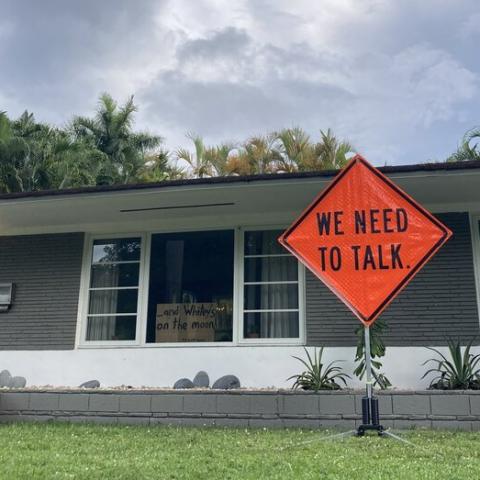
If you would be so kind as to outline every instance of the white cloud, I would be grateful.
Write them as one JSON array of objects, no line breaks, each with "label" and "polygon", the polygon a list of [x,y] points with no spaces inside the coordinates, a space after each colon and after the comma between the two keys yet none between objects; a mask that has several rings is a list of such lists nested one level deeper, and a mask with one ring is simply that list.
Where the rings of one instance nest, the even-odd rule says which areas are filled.
[{"label": "white cloud", "polygon": [[475,43],[480,7],[476,0],[436,0],[392,2],[388,0],[234,0],[103,1],[86,0],[74,4],[53,0],[17,2],[6,0],[0,31],[2,68],[10,74],[0,76],[0,108],[18,114],[24,107],[35,111],[40,118],[56,122],[66,121],[74,113],[90,113],[99,93],[107,90],[121,100],[133,92],[140,106],[139,125],[164,136],[170,149],[186,142],[184,132],[196,131],[212,142],[237,139],[285,126],[300,125],[316,137],[320,128],[332,127],[339,134],[348,138],[375,163],[419,162],[431,158],[444,158],[454,149],[463,131],[478,122],[479,101],[478,84],[480,61]]},{"label": "white cloud", "polygon": [[318,53],[308,45],[296,44],[284,49],[268,45],[258,45],[243,31],[228,28],[202,39],[186,41],[179,51],[175,70],[163,73],[142,92],[141,98],[147,98],[150,106],[163,106],[146,116],[155,123],[164,121],[163,128],[172,129],[167,137],[182,143],[184,132],[193,130],[207,136],[212,141],[220,141],[226,137],[239,139],[253,133],[295,124],[303,125],[312,135],[331,126],[372,154],[377,162],[395,162],[399,152],[398,145],[423,129],[428,129],[437,122],[458,118],[456,113],[462,103],[473,98],[477,91],[477,76],[464,67],[448,53],[423,44],[411,46],[391,56],[380,52],[367,54]]}]

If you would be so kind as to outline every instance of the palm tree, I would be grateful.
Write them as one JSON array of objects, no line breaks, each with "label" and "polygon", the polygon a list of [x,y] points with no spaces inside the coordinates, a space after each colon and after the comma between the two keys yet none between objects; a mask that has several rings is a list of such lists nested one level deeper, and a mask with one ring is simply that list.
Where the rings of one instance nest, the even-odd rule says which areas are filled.
[{"label": "palm tree", "polygon": [[306,161],[301,167],[302,170],[335,170],[343,168],[348,162],[347,154],[353,152],[354,148],[348,141],[339,141],[334,135],[330,128],[326,131],[328,132],[320,131],[321,137],[321,141],[314,145],[314,155],[308,157]]},{"label": "palm tree", "polygon": [[210,177],[214,174],[212,165],[209,162],[209,160],[205,154],[206,149],[202,137],[192,133],[188,133],[187,136],[194,144],[194,151],[193,153],[186,149],[181,148],[176,151],[176,156],[178,160],[186,162],[190,168],[192,176],[198,178]]},{"label": "palm tree", "polygon": [[146,161],[162,143],[162,138],[145,132],[132,132],[133,117],[137,109],[131,96],[123,106],[118,106],[117,102],[108,94],[104,93],[100,97],[99,104],[96,115],[92,118],[77,116],[72,123],[72,130],[76,138],[84,141],[89,145],[105,155],[99,174],[99,183],[129,183],[134,181],[144,167]]},{"label": "palm tree", "polygon": [[205,154],[207,161],[212,167],[216,176],[228,176],[241,173],[239,170],[239,166],[236,160],[236,146],[232,143],[223,143],[217,146],[210,147],[206,149]]},{"label": "palm tree", "polygon": [[238,159],[239,169],[241,169],[244,174],[259,174],[272,173],[275,169],[275,163],[281,161],[282,157],[275,144],[277,139],[276,134],[268,134],[264,136],[254,136],[247,140],[242,146],[237,157]]},{"label": "palm tree", "polygon": [[236,148],[233,143],[223,143],[217,146],[206,146],[201,136],[192,133],[186,135],[194,143],[194,153],[182,147],[176,151],[176,155],[178,160],[186,162],[190,168],[190,173],[192,177],[200,178],[218,176],[227,176],[235,173],[235,167],[232,161],[232,153]]},{"label": "palm tree", "polygon": [[105,164],[108,160],[105,154],[92,147],[80,139],[73,138],[68,132],[62,131],[58,131],[50,152],[52,168],[55,174],[58,188],[68,188],[91,185],[95,185],[101,182]]},{"label": "palm tree", "polygon": [[23,183],[18,171],[22,165],[29,152],[28,146],[24,139],[16,137],[12,130],[12,124],[5,112],[0,112],[0,187],[3,192],[9,192],[22,191],[23,187]]},{"label": "palm tree", "polygon": [[314,155],[314,150],[310,141],[309,135],[299,127],[295,127],[282,130],[275,134],[277,144],[280,157],[276,162],[275,172],[294,172],[303,169],[303,166],[311,163]]},{"label": "palm tree", "polygon": [[476,127],[466,132],[462,139],[461,145],[458,147],[457,151],[448,157],[446,161],[449,162],[455,162],[473,160],[480,160],[480,151],[479,147],[478,140],[480,140],[480,127]]},{"label": "palm tree", "polygon": [[0,188],[5,192],[31,191],[56,187],[49,150],[55,132],[50,126],[36,122],[33,115],[26,111],[16,120],[10,121],[5,112],[0,112]]},{"label": "palm tree", "polygon": [[170,160],[170,153],[166,150],[159,150],[161,151],[146,158],[145,164],[138,176],[138,180],[144,182],[158,182],[168,180],[172,180],[181,179],[186,177],[186,173],[185,169]]}]

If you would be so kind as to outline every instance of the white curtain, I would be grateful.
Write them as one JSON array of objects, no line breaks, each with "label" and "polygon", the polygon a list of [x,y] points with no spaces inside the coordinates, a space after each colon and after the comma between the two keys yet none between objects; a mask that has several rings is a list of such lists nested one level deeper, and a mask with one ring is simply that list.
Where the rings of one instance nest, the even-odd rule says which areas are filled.
[{"label": "white curtain", "polygon": [[[295,284],[280,284],[270,283],[248,288],[248,292],[247,304],[252,306],[256,303],[255,292],[260,287],[260,304],[255,306],[256,309],[267,310],[273,310],[284,309],[288,306],[292,306],[299,307],[295,302],[298,286]],[[292,257],[282,256],[277,257],[258,257],[256,260],[258,268],[260,268],[260,276],[256,275],[255,278],[262,282],[272,282],[292,280],[297,280],[296,270],[293,273],[291,268],[296,269],[296,263],[292,261]],[[261,315],[260,332],[260,338],[287,338],[297,334],[292,330],[289,318],[291,318],[288,312],[264,312],[256,315]],[[266,231],[262,236],[261,254],[271,252],[271,241],[276,242],[277,232],[270,234]]]},{"label": "white curtain", "polygon": [[[294,299],[288,297],[292,295],[293,289],[287,284],[270,284],[262,286],[261,295],[261,309],[271,309],[275,310],[284,308],[288,305],[294,304]],[[288,312],[274,312],[268,313],[266,312],[262,314],[263,318],[261,325],[261,338],[286,338],[291,336],[289,317]],[[288,279],[289,257],[265,257],[262,262],[262,270],[261,281],[284,281]]]},{"label": "white curtain", "polygon": [[[88,318],[87,331],[87,340],[114,340],[116,319],[115,315],[117,308],[118,294],[118,290],[110,289],[108,290],[90,290],[89,315],[112,313],[112,316],[92,316]],[[96,285],[114,287],[118,285],[119,271],[119,265],[113,264],[101,265],[96,273]]]}]

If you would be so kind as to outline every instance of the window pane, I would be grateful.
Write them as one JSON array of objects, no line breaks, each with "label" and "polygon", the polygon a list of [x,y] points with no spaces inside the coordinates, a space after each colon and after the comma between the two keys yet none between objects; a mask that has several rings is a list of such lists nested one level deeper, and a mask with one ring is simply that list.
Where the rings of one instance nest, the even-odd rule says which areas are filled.
[{"label": "window pane", "polygon": [[137,305],[138,291],[137,287],[132,289],[118,290],[90,290],[89,314],[104,314],[127,313],[137,313]]},{"label": "window pane", "polygon": [[292,256],[287,256],[285,257],[261,257],[245,258],[245,275],[244,282],[288,281],[298,281],[298,264],[296,259]]},{"label": "window pane", "polygon": [[96,341],[135,340],[136,322],[136,316],[106,316],[104,317],[88,317],[86,340]]},{"label": "window pane", "polygon": [[152,236],[147,333],[147,342],[197,342],[232,341],[233,300],[233,262],[234,236],[232,231],[210,231],[208,232],[192,232],[169,234],[157,234]]},{"label": "window pane", "polygon": [[299,338],[299,316],[298,312],[259,312],[255,313],[244,313],[244,338]]},{"label": "window pane", "polygon": [[298,308],[298,284],[272,284],[270,285],[245,285],[244,304],[244,309],[247,310],[274,309],[294,309]]},{"label": "window pane", "polygon": [[267,231],[251,231],[245,232],[244,243],[244,251],[246,255],[286,254],[288,253],[279,243],[277,239],[282,234],[282,230],[271,230]]},{"label": "window pane", "polygon": [[99,239],[94,241],[92,263],[104,262],[129,261],[139,261],[140,258],[141,238],[122,238],[120,239]]},{"label": "window pane", "polygon": [[112,263],[114,264],[98,264],[92,265],[91,284],[91,288],[108,287],[115,287],[138,286],[139,282],[139,271],[140,263],[123,263],[118,264]]}]

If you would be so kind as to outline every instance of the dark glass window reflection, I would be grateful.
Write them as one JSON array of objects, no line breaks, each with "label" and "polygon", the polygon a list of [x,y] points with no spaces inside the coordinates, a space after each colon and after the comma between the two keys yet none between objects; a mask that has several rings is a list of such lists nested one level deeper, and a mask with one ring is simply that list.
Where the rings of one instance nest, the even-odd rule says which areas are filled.
[{"label": "dark glass window reflection", "polygon": [[148,308],[147,335],[146,342],[215,342],[232,340],[234,236],[233,231],[208,231],[204,232],[190,232],[152,235]]}]

